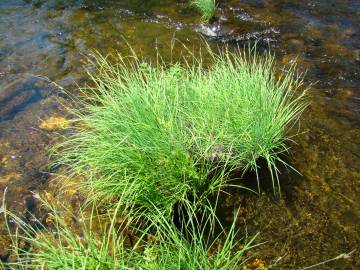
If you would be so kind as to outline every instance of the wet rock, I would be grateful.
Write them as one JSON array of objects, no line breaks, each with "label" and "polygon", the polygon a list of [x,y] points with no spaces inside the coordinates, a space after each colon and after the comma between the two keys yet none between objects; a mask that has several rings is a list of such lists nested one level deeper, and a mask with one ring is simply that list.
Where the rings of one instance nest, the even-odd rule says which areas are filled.
[{"label": "wet rock", "polygon": [[12,118],[15,114],[23,109],[27,104],[32,102],[33,100],[37,100],[38,98],[38,92],[35,90],[31,90],[26,92],[20,93],[14,97],[1,107],[0,112],[0,121],[3,120],[7,120]]},{"label": "wet rock", "polygon": [[0,84],[0,104],[5,102],[10,97],[14,97],[23,84],[25,83],[27,79],[23,77],[19,78],[15,78],[11,77],[5,81]]},{"label": "wet rock", "polygon": [[205,25],[200,25],[197,29],[197,31],[206,36],[211,37],[217,37],[220,27],[219,25],[211,25],[213,26]]},{"label": "wet rock", "polygon": [[246,44],[249,42],[256,42],[258,47],[258,48],[262,46],[268,46],[270,43],[277,42],[279,31],[273,28],[272,28],[261,31],[250,32],[248,33],[242,34],[238,34],[232,33],[231,35],[217,36],[216,35],[215,39],[223,43],[227,43]]},{"label": "wet rock", "polygon": [[25,109],[28,105],[37,101],[41,99],[42,95],[40,89],[36,85],[37,80],[32,78],[30,79],[20,78],[15,80],[8,83],[3,83],[0,88],[0,121],[7,120],[12,118],[19,112]]}]

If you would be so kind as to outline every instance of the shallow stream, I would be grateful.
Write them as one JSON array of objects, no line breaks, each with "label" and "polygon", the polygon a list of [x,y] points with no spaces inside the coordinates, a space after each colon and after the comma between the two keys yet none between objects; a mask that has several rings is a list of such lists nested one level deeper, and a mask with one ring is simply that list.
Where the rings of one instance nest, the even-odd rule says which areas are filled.
[{"label": "shallow stream", "polygon": [[[258,195],[238,190],[231,192],[232,196],[223,201],[221,216],[226,220],[232,218],[234,209],[241,207],[238,223],[241,231],[250,236],[260,231],[258,242],[268,241],[254,251],[254,256],[275,269],[296,269],[332,258],[340,254],[357,249],[351,258],[330,263],[317,269],[360,269],[360,89],[360,0],[221,0],[218,8],[217,21],[209,27],[201,24],[199,14],[189,6],[187,1],[152,0],[0,0],[0,200],[6,188],[6,199],[11,208],[17,212],[36,211],[37,204],[31,192],[47,190],[51,176],[48,167],[48,155],[46,149],[62,131],[55,128],[44,128],[40,123],[51,116],[67,117],[56,97],[56,88],[49,80],[71,91],[86,81],[83,63],[84,57],[94,50],[104,53],[129,51],[127,43],[136,51],[147,57],[154,57],[157,48],[165,57],[180,54],[180,49],[171,50],[171,43],[174,37],[190,48],[198,48],[204,39],[213,46],[226,46],[234,47],[257,42],[260,47],[268,48],[276,54],[278,68],[287,67],[297,60],[299,71],[306,72],[305,80],[308,85],[313,84],[309,96],[311,104],[302,117],[300,129],[305,132],[295,139],[297,144],[292,145],[289,161],[302,175],[284,171],[281,177],[282,196],[276,196],[264,185],[262,194]],[[5,226],[0,224],[0,258],[5,261],[9,255]]]}]

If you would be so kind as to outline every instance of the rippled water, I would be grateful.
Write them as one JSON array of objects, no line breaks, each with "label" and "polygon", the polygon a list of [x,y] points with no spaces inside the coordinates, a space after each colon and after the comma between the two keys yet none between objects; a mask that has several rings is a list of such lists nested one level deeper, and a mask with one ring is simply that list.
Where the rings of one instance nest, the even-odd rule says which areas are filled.
[{"label": "rippled water", "polygon": [[[19,212],[34,211],[37,206],[30,191],[47,190],[49,179],[47,146],[51,145],[57,132],[43,130],[39,126],[42,120],[52,115],[62,116],[66,114],[55,97],[56,89],[45,77],[70,90],[84,83],[86,79],[82,63],[85,56],[95,49],[103,53],[116,51],[129,52],[126,41],[137,51],[150,58],[156,54],[155,47],[164,55],[170,57],[171,40],[175,37],[189,47],[199,47],[203,38],[214,46],[235,46],[258,42],[259,47],[269,48],[276,53],[278,67],[282,68],[297,60],[299,71],[306,71],[306,84],[312,84],[310,95],[311,105],[302,118],[301,130],[307,131],[297,138],[297,143],[292,146],[290,162],[302,175],[286,172],[282,176],[282,197],[275,196],[263,186],[264,193],[259,196],[240,191],[231,191],[232,197],[223,202],[222,211],[224,219],[231,217],[233,208],[240,206],[242,210],[238,222],[240,229],[250,235],[260,231],[259,241],[269,241],[256,250],[254,255],[269,265],[281,257],[274,269],[292,269],[316,263],[360,247],[360,161],[359,126],[360,120],[360,2],[356,0],[281,1],[277,0],[236,0],[220,1],[216,22],[209,27],[200,24],[197,12],[190,8],[186,1],[165,1],[67,0],[0,0],[0,195],[7,188],[7,198],[12,208]],[[359,255],[355,253],[352,258],[332,263],[318,269],[360,269]],[[8,255],[5,229],[0,226],[0,257],[7,260]],[[180,48],[175,48],[172,55],[180,55]]]}]

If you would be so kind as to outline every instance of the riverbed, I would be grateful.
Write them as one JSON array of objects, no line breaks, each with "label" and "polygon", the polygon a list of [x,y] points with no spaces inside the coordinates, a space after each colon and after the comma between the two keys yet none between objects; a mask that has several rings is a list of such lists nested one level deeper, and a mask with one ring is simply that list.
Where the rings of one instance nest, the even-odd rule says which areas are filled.
[{"label": "riverbed", "polygon": [[[86,56],[96,51],[105,54],[117,52],[128,54],[131,49],[149,59],[154,59],[158,52],[167,59],[180,57],[182,44],[192,49],[202,47],[205,41],[215,48],[236,48],[256,44],[262,50],[269,50],[276,55],[276,65],[279,70],[284,70],[296,62],[298,71],[305,73],[305,84],[310,87],[309,96],[310,105],[303,115],[298,127],[301,133],[294,139],[287,160],[298,172],[283,169],[281,177],[281,194],[274,194],[267,184],[267,175],[263,176],[261,194],[256,194],[237,189],[229,191],[231,195],[222,202],[220,215],[225,222],[231,220],[234,209],[241,208],[237,222],[240,231],[249,236],[260,232],[257,242],[266,242],[253,251],[255,257],[274,269],[296,269],[317,263],[357,249],[348,259],[339,260],[322,266],[317,269],[359,269],[360,223],[360,2],[356,0],[311,0],[307,1],[265,0],[220,0],[215,22],[210,25],[202,24],[198,13],[186,1],[94,0],[0,0],[0,199],[3,199],[5,189],[7,205],[17,213],[36,212],[37,204],[33,193],[49,190],[49,182],[55,169],[49,167],[49,157],[47,149],[59,136],[67,134],[58,123],[48,127],[41,124],[50,119],[65,120],[68,116],[62,105],[66,101],[57,90],[62,87],[71,92],[88,82],[85,67]],[[0,258],[5,261],[9,258],[7,231],[0,216]],[[172,49],[174,38],[180,44]]]}]

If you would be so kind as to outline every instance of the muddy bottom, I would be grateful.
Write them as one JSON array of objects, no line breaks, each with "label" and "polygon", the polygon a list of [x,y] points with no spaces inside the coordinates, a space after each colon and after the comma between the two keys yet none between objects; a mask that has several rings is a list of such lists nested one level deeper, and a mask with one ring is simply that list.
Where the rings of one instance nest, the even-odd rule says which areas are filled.
[{"label": "muddy bottom", "polygon": [[[296,60],[300,72],[308,71],[305,76],[306,84],[313,84],[309,94],[310,106],[304,114],[299,127],[302,133],[291,146],[288,161],[300,174],[282,168],[281,194],[273,194],[269,184],[270,180],[266,173],[261,178],[262,189],[260,195],[236,189],[230,190],[231,196],[223,199],[219,213],[224,221],[232,221],[234,209],[241,207],[237,221],[241,233],[249,237],[260,231],[258,242],[267,242],[252,251],[255,257],[274,269],[296,269],[323,261],[360,248],[360,145],[359,141],[360,135],[360,4],[358,0],[299,1],[261,0],[241,1],[229,0],[219,1],[215,22],[211,26],[201,24],[199,14],[188,5],[187,1],[131,1],[99,0],[95,1],[77,0],[1,0],[0,5],[0,200],[4,198],[5,189],[7,206],[18,214],[24,214],[31,222],[29,212],[36,213],[39,206],[34,197],[34,192],[48,193],[50,197],[76,205],[77,193],[59,194],[51,179],[55,169],[49,167],[49,155],[46,149],[66,133],[67,116],[61,104],[67,100],[62,97],[54,83],[74,92],[78,85],[84,85],[87,79],[83,65],[85,57],[95,49],[105,54],[117,51],[128,54],[130,44],[135,51],[153,60],[158,50],[166,59],[181,57],[182,47],[178,45],[171,51],[171,42],[174,37],[190,48],[200,48],[203,38],[213,47],[235,47],[257,43],[260,49],[270,50],[276,54],[278,69],[285,69]],[[359,249],[351,257],[322,265],[316,269],[360,269]],[[9,256],[9,241],[0,208],[0,258],[5,261]],[[254,179],[250,175],[242,184],[253,186]]]}]

